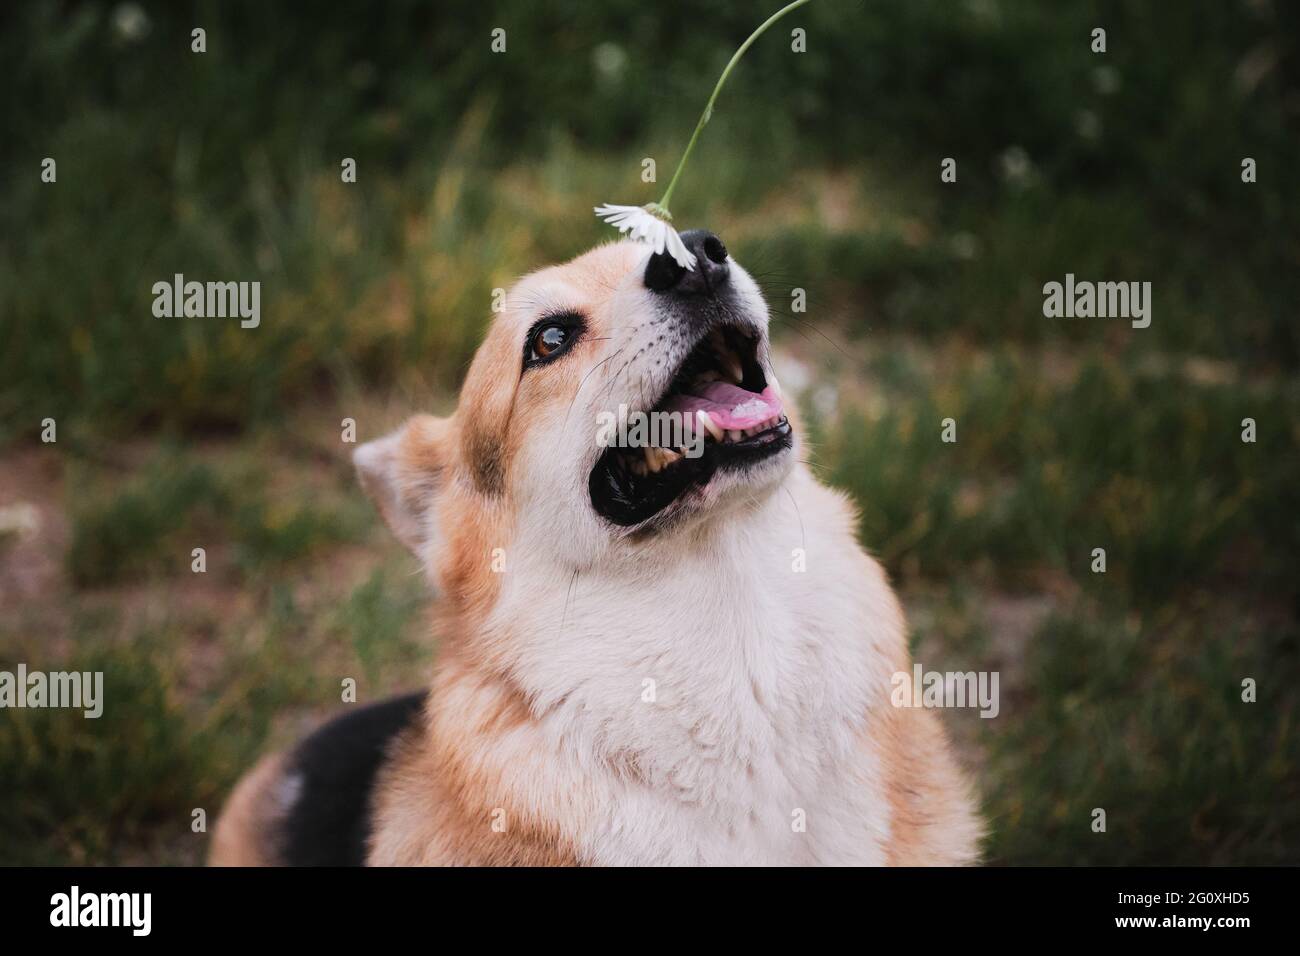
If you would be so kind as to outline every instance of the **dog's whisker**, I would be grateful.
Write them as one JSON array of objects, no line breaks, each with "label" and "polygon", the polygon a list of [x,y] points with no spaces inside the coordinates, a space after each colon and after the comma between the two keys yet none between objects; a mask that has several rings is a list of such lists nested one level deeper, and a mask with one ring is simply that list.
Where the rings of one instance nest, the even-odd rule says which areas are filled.
[{"label": "dog's whisker", "polygon": [[602,399],[611,392],[631,364],[635,356],[625,361],[613,378],[611,379],[606,388],[601,394]]},{"label": "dog's whisker", "polygon": [[583,377],[566,413],[565,419],[566,425],[578,396],[581,392],[586,380],[598,369],[605,364],[618,356],[625,349],[621,348],[599,362],[588,371]]},{"label": "dog's whisker", "polygon": [[797,501],[785,482],[781,485],[782,490],[786,493],[795,509],[797,517],[799,522],[801,538],[801,548],[806,549],[806,539],[801,511]]},{"label": "dog's whisker", "polygon": [[806,342],[812,343],[813,340],[801,329],[797,327],[793,327],[793,331],[800,335]]},{"label": "dog's whisker", "polygon": [[791,314],[784,314],[779,316],[782,320],[786,320],[794,322],[801,326],[808,328],[820,336],[843,356],[846,358],[851,358],[848,354],[842,347],[813,324],[796,318]]},{"label": "dog's whisker", "polygon": [[572,596],[575,583],[579,573],[579,569],[575,568],[572,574],[566,594],[565,603],[563,607],[559,631],[559,636],[563,635],[567,620],[569,607]]}]

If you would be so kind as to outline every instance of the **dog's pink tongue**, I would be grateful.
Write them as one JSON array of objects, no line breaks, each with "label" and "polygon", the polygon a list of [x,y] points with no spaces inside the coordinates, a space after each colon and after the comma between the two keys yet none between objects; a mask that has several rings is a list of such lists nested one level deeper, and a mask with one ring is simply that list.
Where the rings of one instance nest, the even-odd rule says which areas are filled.
[{"label": "dog's pink tongue", "polygon": [[770,385],[761,393],[755,393],[726,382],[712,382],[701,388],[698,394],[679,394],[672,397],[665,405],[665,410],[681,412],[693,417],[698,410],[706,411],[712,420],[721,428],[738,430],[752,428],[782,413],[782,402]]}]

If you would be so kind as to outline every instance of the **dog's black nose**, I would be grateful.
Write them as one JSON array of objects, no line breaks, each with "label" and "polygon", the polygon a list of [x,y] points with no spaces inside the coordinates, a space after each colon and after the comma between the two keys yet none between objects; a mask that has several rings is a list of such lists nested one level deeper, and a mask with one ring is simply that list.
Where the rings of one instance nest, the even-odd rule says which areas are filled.
[{"label": "dog's black nose", "polygon": [[681,233],[681,238],[686,247],[695,257],[694,270],[688,270],[677,263],[667,251],[652,255],[646,268],[644,279],[646,287],[655,292],[676,292],[688,294],[714,293],[727,282],[729,275],[729,262],[726,248],[717,236],[705,230],[696,229]]}]

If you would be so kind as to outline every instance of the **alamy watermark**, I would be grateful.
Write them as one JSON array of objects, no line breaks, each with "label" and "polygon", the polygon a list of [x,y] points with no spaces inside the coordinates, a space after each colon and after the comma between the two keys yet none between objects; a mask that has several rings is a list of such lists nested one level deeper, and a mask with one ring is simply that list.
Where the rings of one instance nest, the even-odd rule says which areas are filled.
[{"label": "alamy watermark", "polygon": [[212,281],[206,282],[186,281],[182,273],[176,273],[171,283],[162,279],[151,286],[154,299],[152,310],[155,317],[166,318],[194,317],[221,318],[239,316],[241,328],[257,328],[260,323],[260,281]]},{"label": "alamy watermark", "polygon": [[54,672],[28,671],[26,664],[20,663],[15,671],[0,671],[0,708],[29,708],[82,709],[85,718],[98,719],[103,713],[103,672],[58,671]]},{"label": "alamy watermark", "polygon": [[891,678],[892,686],[891,703],[896,707],[943,708],[980,708],[979,717],[988,719],[995,718],[1000,711],[999,694],[999,671],[940,672],[924,670],[922,663],[915,663],[912,672],[896,671]]},{"label": "alamy watermark", "polygon": [[79,885],[72,885],[67,893],[54,893],[50,899],[51,910],[49,921],[52,927],[116,927],[131,928],[133,936],[150,936],[152,894],[148,892],[81,892]]},{"label": "alamy watermark", "polygon": [[1065,282],[1048,281],[1043,287],[1043,316],[1050,318],[1092,318],[1129,318],[1133,328],[1147,328],[1151,322],[1151,282],[1077,281],[1073,273],[1066,273]]},{"label": "alamy watermark", "polygon": [[600,447],[681,449],[684,457],[694,459],[703,455],[706,430],[691,414],[673,411],[629,411],[627,404],[620,404],[617,412],[604,411],[597,414],[596,444]]}]

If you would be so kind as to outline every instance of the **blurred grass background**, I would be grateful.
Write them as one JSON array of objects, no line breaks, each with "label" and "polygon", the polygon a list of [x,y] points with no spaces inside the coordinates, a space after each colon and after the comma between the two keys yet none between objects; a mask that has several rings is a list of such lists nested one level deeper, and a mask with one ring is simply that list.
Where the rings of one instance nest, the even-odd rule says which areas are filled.
[{"label": "blurred grass background", "polygon": [[[1297,740],[1300,393],[1300,186],[1293,172],[1300,114],[1300,7],[1270,0],[1042,4],[1023,0],[817,0],[754,46],[730,82],[674,202],[681,226],[708,225],[763,284],[773,307],[783,383],[801,394],[819,473],[858,499],[863,542],[886,563],[910,611],[917,657],[930,669],[1000,671],[1001,715],[943,714],[984,797],[991,863],[1296,863],[1300,842]],[[109,708],[98,722],[63,711],[6,711],[0,728],[0,862],[198,862],[206,837],[190,831],[194,807],[214,816],[228,787],[257,754],[339,709],[339,680],[355,677],[362,701],[417,685],[432,656],[419,578],[356,489],[338,422],[352,416],[364,441],[418,408],[446,411],[488,317],[491,289],[613,236],[589,212],[597,202],[649,202],[663,187],[639,180],[643,156],[668,177],[721,66],[766,10],[744,2],[392,3],[364,10],[326,3],[304,11],[266,3],[25,2],[0,12],[6,133],[0,145],[0,667],[104,669]],[[152,284],[179,271],[189,278],[262,281],[262,324],[152,317]],[[1042,317],[1042,284],[1065,276],[1153,283],[1153,324]],[[790,315],[791,288],[807,289],[808,313]],[[940,159],[958,159],[958,183],[940,183]],[[808,53],[790,53],[791,27],[807,29]],[[357,159],[358,183],[340,183],[341,158]],[[40,183],[43,157],[57,159],[58,184]],[[194,26],[207,29],[207,54],[189,52]],[[194,546],[207,548],[207,574],[190,573]],[[58,420],[58,444],[38,440],[45,417]],[[1259,681],[1258,704],[1239,700],[1245,677]],[[507,53],[490,53],[490,31],[507,29]],[[1107,809],[1108,833],[1090,831],[1092,808]],[[1108,30],[1106,54],[1088,48],[1094,26]],[[1107,573],[1091,573],[1092,548],[1107,549]],[[942,419],[956,419],[958,442],[939,442]],[[1240,181],[1245,156],[1258,161],[1258,183]],[[1258,442],[1240,441],[1245,417],[1257,421]]]}]

